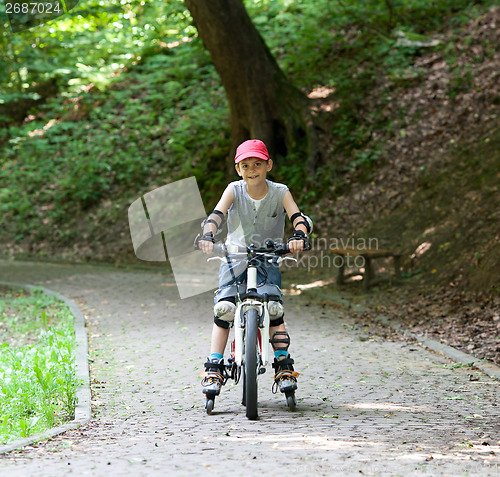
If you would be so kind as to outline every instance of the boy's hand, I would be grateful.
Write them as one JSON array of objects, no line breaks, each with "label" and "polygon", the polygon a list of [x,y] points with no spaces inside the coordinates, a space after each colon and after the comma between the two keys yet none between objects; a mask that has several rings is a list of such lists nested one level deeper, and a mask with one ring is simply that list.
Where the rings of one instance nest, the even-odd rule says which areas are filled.
[{"label": "boy's hand", "polygon": [[201,236],[199,240],[198,245],[201,251],[206,254],[211,254],[213,250],[214,238],[213,234],[212,232],[208,232]]},{"label": "boy's hand", "polygon": [[303,231],[295,230],[294,235],[288,239],[288,244],[291,254],[302,252],[306,243],[308,239],[307,235]]},{"label": "boy's hand", "polygon": [[202,240],[200,240],[199,245],[203,253],[207,254],[211,254],[213,250],[213,243],[208,241]]},{"label": "boy's hand", "polygon": [[294,254],[300,252],[302,252],[304,248],[304,241],[301,239],[291,239],[288,243],[289,248],[291,253]]}]

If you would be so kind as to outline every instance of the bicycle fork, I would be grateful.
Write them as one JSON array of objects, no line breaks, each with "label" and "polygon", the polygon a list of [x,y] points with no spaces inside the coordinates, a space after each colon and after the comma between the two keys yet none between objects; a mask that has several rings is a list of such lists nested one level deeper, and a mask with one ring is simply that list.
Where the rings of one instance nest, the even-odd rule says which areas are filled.
[{"label": "bicycle fork", "polygon": [[250,309],[257,309],[260,318],[259,322],[260,338],[260,349],[261,365],[265,366],[269,364],[269,333],[270,319],[267,304],[256,300],[249,299],[241,303],[236,309],[234,326],[235,330],[235,344],[234,346],[235,360],[236,365],[242,366],[243,362],[244,344],[244,337],[246,322],[246,312]]}]

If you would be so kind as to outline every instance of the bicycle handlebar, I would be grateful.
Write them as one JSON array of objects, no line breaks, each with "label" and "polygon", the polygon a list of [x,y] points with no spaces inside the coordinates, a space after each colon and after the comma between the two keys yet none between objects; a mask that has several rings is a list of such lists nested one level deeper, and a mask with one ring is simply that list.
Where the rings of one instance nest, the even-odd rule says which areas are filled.
[{"label": "bicycle handlebar", "polygon": [[[278,243],[269,241],[266,247],[256,247],[252,245],[248,247],[237,247],[228,249],[223,243],[215,243],[213,249],[213,254],[219,256],[234,255],[238,254],[245,255],[271,255],[282,256],[291,253],[288,244],[284,243]],[[311,249],[311,245],[307,243],[303,250],[306,251]]]},{"label": "bicycle handlebar", "polygon": [[[264,247],[256,247],[252,245],[245,247],[230,246],[228,250],[224,243],[214,243],[213,250],[214,255],[223,257],[229,255],[237,255],[235,254],[247,255],[266,254],[271,255],[282,256],[291,253],[287,243],[280,243],[269,240]],[[196,250],[200,250],[199,243],[201,236],[199,233],[194,242],[194,247]],[[304,245],[303,251],[311,250],[311,244],[307,241]]]},{"label": "bicycle handlebar", "polygon": [[239,255],[263,254],[267,254],[284,255],[289,252],[288,244],[275,244],[271,247],[256,247],[252,246],[246,247],[227,247],[222,243],[215,243],[213,249],[213,253],[220,256],[241,254]]}]

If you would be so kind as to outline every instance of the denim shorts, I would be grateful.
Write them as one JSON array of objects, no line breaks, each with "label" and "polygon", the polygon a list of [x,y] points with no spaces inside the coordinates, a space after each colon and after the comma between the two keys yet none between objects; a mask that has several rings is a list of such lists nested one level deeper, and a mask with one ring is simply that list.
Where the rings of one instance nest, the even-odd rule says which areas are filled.
[{"label": "denim shorts", "polygon": [[[219,288],[216,292],[214,303],[229,297],[235,297],[238,293],[244,293],[246,289],[247,277],[246,267],[247,261],[241,261],[236,264],[232,264],[222,263],[219,272]],[[266,260],[260,260],[257,269],[257,292],[261,294],[267,294],[279,297],[279,301],[282,301],[281,282],[281,274],[278,263],[270,263]],[[234,278],[236,276],[236,284]],[[231,274],[231,267],[233,272]]]}]

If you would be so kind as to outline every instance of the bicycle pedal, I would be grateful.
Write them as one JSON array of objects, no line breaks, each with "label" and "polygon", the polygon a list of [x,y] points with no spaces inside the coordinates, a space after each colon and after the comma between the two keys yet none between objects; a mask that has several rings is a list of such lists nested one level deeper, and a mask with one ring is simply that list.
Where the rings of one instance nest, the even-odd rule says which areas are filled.
[{"label": "bicycle pedal", "polygon": [[265,373],[266,372],[266,368],[264,367],[260,367],[258,371],[259,376],[260,375]]}]

